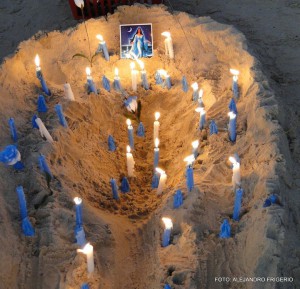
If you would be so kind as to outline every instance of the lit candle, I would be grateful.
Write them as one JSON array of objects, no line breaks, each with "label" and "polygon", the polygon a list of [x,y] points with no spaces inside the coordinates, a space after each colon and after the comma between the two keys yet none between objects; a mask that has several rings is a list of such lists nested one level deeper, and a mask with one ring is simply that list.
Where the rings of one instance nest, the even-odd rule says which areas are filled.
[{"label": "lit candle", "polygon": [[126,153],[127,161],[127,169],[128,175],[129,177],[133,177],[134,175],[134,164],[135,164],[132,153],[131,154],[130,146],[127,146],[127,155]]},{"label": "lit candle", "polygon": [[230,69],[230,73],[233,74],[232,90],[233,91],[234,97],[238,98],[239,96],[238,80],[239,71],[235,69]]},{"label": "lit candle", "polygon": [[198,151],[199,144],[199,140],[196,140],[192,142],[192,148],[193,148],[192,152],[194,156],[195,160],[199,154]]},{"label": "lit candle", "polygon": [[158,120],[160,118],[160,114],[159,112],[155,112],[155,116],[154,127],[154,141],[159,138],[159,130],[160,124]]},{"label": "lit candle", "polygon": [[137,91],[137,76],[138,72],[139,71],[135,70],[135,63],[133,62],[130,63],[131,73],[132,85],[132,89],[133,91]]},{"label": "lit candle", "polygon": [[68,125],[63,112],[62,106],[61,104],[57,104],[56,106],[55,104],[55,110],[58,116],[60,124],[64,127],[67,128],[68,126]]},{"label": "lit candle", "polygon": [[93,273],[94,271],[94,261],[93,250],[93,246],[89,243],[87,243],[84,247],[83,249],[77,249],[77,253],[78,252],[85,254],[87,257],[87,269],[88,273]]},{"label": "lit candle", "polygon": [[164,32],[161,34],[167,38],[164,40],[165,48],[165,52],[167,56],[169,56],[170,59],[174,59],[174,52],[172,40],[170,32]]},{"label": "lit candle", "polygon": [[38,125],[41,136],[47,138],[45,139],[51,143],[55,142],[54,141],[44,124],[40,118],[38,118],[35,120],[37,125]]},{"label": "lit candle", "polygon": [[197,83],[195,81],[191,86],[193,89],[193,95],[192,97],[193,101],[197,101],[199,96],[198,92],[198,88],[199,88]]},{"label": "lit candle", "polygon": [[145,90],[149,90],[149,86],[147,78],[146,72],[144,68],[144,64],[141,60],[137,60],[141,68],[141,73],[142,85]]},{"label": "lit candle", "polygon": [[133,127],[131,123],[131,121],[132,120],[128,119],[127,118],[126,123],[128,127],[128,134],[129,144],[132,150],[134,150],[134,142]]},{"label": "lit candle", "polygon": [[14,118],[10,118],[8,123],[9,123],[10,130],[11,134],[11,136],[14,142],[17,142],[18,139],[17,130],[16,130]]},{"label": "lit candle", "polygon": [[167,178],[166,172],[159,168],[154,169],[160,174],[160,177],[158,186],[157,191],[157,195],[161,194],[163,192]]},{"label": "lit candle", "polygon": [[99,34],[97,35],[96,36],[96,37],[99,41],[99,45],[97,50],[96,53],[98,53],[102,52],[104,57],[107,60],[105,61],[109,61],[109,55],[106,43],[103,39],[103,36]]},{"label": "lit candle", "polygon": [[169,218],[163,217],[162,220],[165,226],[164,233],[163,231],[162,243],[162,247],[167,247],[170,243],[171,232],[173,227],[173,224],[171,219]]},{"label": "lit candle", "polygon": [[203,107],[199,107],[195,109],[195,111],[200,113],[200,117],[199,128],[201,130],[204,128],[206,120],[206,112],[204,108]]},{"label": "lit candle", "polygon": [[231,142],[235,142],[236,140],[236,114],[232,112],[229,112],[228,114],[229,118],[228,131],[229,135],[229,139]]},{"label": "lit candle", "polygon": [[159,140],[157,137],[155,140],[154,156],[154,171],[158,165],[159,161]]},{"label": "lit candle", "polygon": [[40,59],[38,55],[37,54],[35,58],[36,70],[36,75],[40,82],[42,87],[43,92],[49,96],[51,95],[51,93],[46,84],[45,80],[44,80],[40,65]]},{"label": "lit candle", "polygon": [[242,201],[243,192],[242,188],[238,188],[235,192],[235,198],[233,214],[233,220],[238,221],[239,221],[240,216],[240,212]]},{"label": "lit candle", "polygon": [[91,69],[88,67],[86,67],[87,81],[88,93],[93,93],[98,94],[98,92],[95,85],[91,75]]},{"label": "lit candle", "polygon": [[115,73],[113,85],[115,90],[120,91],[121,91],[121,85],[120,81],[119,72],[118,68],[115,68]]},{"label": "lit candle", "polygon": [[64,85],[64,90],[65,98],[68,100],[73,101],[75,100],[73,92],[69,83],[66,82]]},{"label": "lit candle", "polygon": [[230,158],[229,156],[229,160],[232,164],[233,165],[232,170],[233,174],[232,175],[232,182],[233,189],[234,193],[236,189],[238,187],[240,187],[241,183],[240,165],[240,164],[235,158],[231,156]]},{"label": "lit candle", "polygon": [[83,224],[82,219],[82,199],[78,197],[76,197],[73,199],[75,203],[76,215],[76,227],[78,228],[82,227]]},{"label": "lit candle", "polygon": [[186,162],[187,162],[186,173],[186,181],[188,192],[191,192],[194,187],[194,178],[192,165],[195,160],[194,155],[190,155],[183,160]]}]

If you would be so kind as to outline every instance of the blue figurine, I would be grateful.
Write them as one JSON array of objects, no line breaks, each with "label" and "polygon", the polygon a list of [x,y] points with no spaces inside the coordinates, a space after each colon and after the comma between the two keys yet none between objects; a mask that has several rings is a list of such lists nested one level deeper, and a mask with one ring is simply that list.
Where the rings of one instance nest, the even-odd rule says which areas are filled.
[{"label": "blue figurine", "polygon": [[14,118],[10,118],[8,123],[9,123],[10,130],[11,134],[11,136],[14,142],[17,142],[18,138],[16,129],[15,125]]},{"label": "blue figurine", "polygon": [[121,192],[126,193],[130,192],[130,188],[128,180],[126,177],[123,177],[122,179],[120,188]]},{"label": "blue figurine", "polygon": [[39,95],[38,98],[37,105],[38,103],[38,112],[42,113],[46,113],[48,110],[48,108],[47,108],[45,99],[43,95]]},{"label": "blue figurine", "polygon": [[36,119],[38,118],[36,114],[34,114],[31,121],[32,125],[32,128],[36,128],[39,129],[38,124],[37,126]]},{"label": "blue figurine", "polygon": [[210,123],[209,127],[210,131],[210,135],[217,134],[218,134],[218,129],[216,124],[214,120],[213,119]]},{"label": "blue figurine", "polygon": [[112,191],[113,197],[113,199],[118,200],[119,200],[118,189],[116,182],[116,180],[112,178],[110,181]]},{"label": "blue figurine", "polygon": [[234,99],[233,97],[230,101],[228,108],[229,108],[229,111],[235,113],[233,114],[237,114],[237,109],[236,104]]},{"label": "blue figurine", "polygon": [[105,74],[102,78],[102,84],[105,90],[107,90],[109,93],[111,88],[110,86],[110,83],[108,79],[109,78],[106,78]]},{"label": "blue figurine", "polygon": [[64,127],[67,128],[68,126],[68,125],[63,112],[62,106],[61,104],[57,104],[56,106],[55,104],[55,110],[58,116],[60,124]]},{"label": "blue figurine", "polygon": [[112,152],[116,151],[116,145],[114,139],[110,134],[108,137],[108,143],[109,151],[114,151]]},{"label": "blue figurine", "polygon": [[227,219],[225,219],[222,224],[220,228],[220,232],[219,237],[222,238],[230,238],[231,234],[231,228],[229,223]]},{"label": "blue figurine", "polygon": [[188,89],[188,84],[185,76],[183,76],[182,79],[182,90],[185,92],[187,92],[189,88]]},{"label": "blue figurine", "polygon": [[174,193],[173,201],[173,205],[174,209],[179,208],[183,203],[183,196],[181,190],[177,190],[175,194]]}]

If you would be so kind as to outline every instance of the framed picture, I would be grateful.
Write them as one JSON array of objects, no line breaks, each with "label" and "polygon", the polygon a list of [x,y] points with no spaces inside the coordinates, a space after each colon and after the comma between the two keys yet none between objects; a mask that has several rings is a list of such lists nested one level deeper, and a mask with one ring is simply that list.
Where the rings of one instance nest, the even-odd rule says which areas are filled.
[{"label": "framed picture", "polygon": [[153,57],[153,45],[152,24],[150,23],[145,24],[132,24],[120,25],[120,52],[121,58],[126,58],[135,59],[145,57]]}]

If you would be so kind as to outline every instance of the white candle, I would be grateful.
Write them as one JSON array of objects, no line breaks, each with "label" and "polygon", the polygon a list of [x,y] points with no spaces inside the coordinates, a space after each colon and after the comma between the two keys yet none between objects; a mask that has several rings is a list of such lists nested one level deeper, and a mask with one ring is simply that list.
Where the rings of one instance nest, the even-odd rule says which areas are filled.
[{"label": "white candle", "polygon": [[158,120],[160,118],[160,114],[159,112],[155,112],[154,130],[154,143],[155,141],[155,140],[159,138],[159,130],[160,124]]},{"label": "white candle", "polygon": [[40,63],[40,59],[38,53],[35,58],[36,71],[40,71],[41,70]]},{"label": "white candle", "polygon": [[139,71],[135,70],[135,63],[133,62],[131,62],[130,66],[131,70],[132,86],[133,91],[137,91],[137,76],[138,72]]},{"label": "white candle", "polygon": [[87,243],[84,247],[83,249],[79,249],[76,251],[85,254],[87,257],[87,269],[88,273],[93,273],[94,271],[94,261],[93,250],[93,246],[89,243]]},{"label": "white candle", "polygon": [[241,183],[240,165],[240,163],[233,157],[229,157],[229,161],[232,163],[233,167],[232,171],[233,173],[232,178],[232,182],[234,193],[236,189],[238,187],[240,187]]},{"label": "white candle", "polygon": [[174,59],[174,52],[172,40],[170,32],[164,32],[161,34],[167,38],[164,40],[165,46],[165,52],[167,56],[169,56],[170,59]]},{"label": "white candle", "polygon": [[35,121],[39,128],[39,129],[41,136],[46,138],[50,143],[54,142],[54,141],[44,124],[40,118],[37,118]]},{"label": "white candle", "polygon": [[133,177],[134,175],[134,164],[135,164],[132,153],[130,152],[131,150],[129,145],[127,145],[127,155],[126,153],[127,161],[127,169],[128,175],[129,177]]},{"label": "white candle", "polygon": [[75,100],[74,95],[71,88],[70,84],[66,82],[64,85],[64,88],[65,98],[71,101],[74,101]]},{"label": "white candle", "polygon": [[157,195],[161,194],[163,192],[167,178],[166,172],[159,168],[156,168],[156,171],[160,174],[160,178],[159,183],[157,190]]}]

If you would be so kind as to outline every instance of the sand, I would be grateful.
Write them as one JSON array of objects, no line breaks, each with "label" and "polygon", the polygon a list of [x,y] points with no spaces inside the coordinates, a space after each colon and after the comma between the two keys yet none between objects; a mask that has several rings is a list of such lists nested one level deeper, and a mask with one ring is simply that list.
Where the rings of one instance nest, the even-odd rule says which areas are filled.
[{"label": "sand", "polygon": [[[72,55],[78,52],[88,52],[83,24],[62,32],[53,32],[22,43],[14,56],[7,58],[1,69],[1,111],[2,125],[1,136],[3,146],[11,142],[6,122],[9,117],[14,116],[20,136],[19,145],[26,167],[24,172],[18,173],[1,166],[2,229],[1,242],[4,248],[1,252],[2,265],[0,272],[3,288],[78,288],[87,280],[92,288],[162,288],[166,281],[175,288],[275,288],[275,283],[237,283],[215,282],[215,276],[278,276],[282,270],[280,264],[287,249],[284,239],[293,236],[293,227],[284,226],[287,208],[278,206],[262,209],[263,200],[271,193],[280,194],[281,181],[290,161],[281,154],[287,151],[284,133],[278,121],[280,108],[258,61],[250,54],[245,37],[232,26],[217,23],[207,16],[199,18],[183,13],[173,16],[163,7],[146,8],[139,6],[131,8],[122,7],[106,21],[101,18],[87,23],[92,45],[96,50],[97,42],[94,36],[101,31],[112,53],[118,52],[118,25],[136,21],[152,22],[154,27],[155,57],[144,61],[151,85],[150,92],[139,88],[138,94],[143,106],[141,119],[146,127],[146,139],[136,139],[136,178],[129,180],[133,191],[127,195],[122,195],[119,203],[113,200],[108,181],[112,177],[118,179],[126,172],[125,149],[127,142],[125,110],[122,106],[121,95],[114,91],[107,93],[99,83],[103,73],[112,80],[114,66],[119,68],[122,85],[130,94],[129,61],[120,60],[115,53],[109,64],[99,57],[92,69],[93,77],[101,91],[99,96],[87,95],[84,87],[86,62],[82,59],[71,60]],[[228,142],[227,132],[223,131],[217,136],[209,137],[206,129],[200,133],[198,129],[199,117],[191,100],[191,89],[186,95],[181,89],[180,79],[184,73],[189,82],[197,81],[204,90],[204,101],[208,119],[215,119],[220,129],[227,126],[227,106],[232,95],[229,69],[232,65],[240,70],[241,97],[238,103],[238,136],[236,145]],[[234,198],[231,185],[231,170],[226,159],[236,151],[241,158],[242,184],[245,191],[243,203],[243,217],[239,223],[232,222],[233,239],[221,240],[217,236],[222,219],[231,216]],[[37,130],[31,128],[30,118],[36,110],[36,99],[40,90],[33,61],[36,51],[41,56],[43,73],[54,95],[48,101],[50,112],[42,117],[55,140],[53,146],[42,140]],[[72,198],[79,195],[84,199],[84,223],[88,240],[94,245],[96,272],[90,279],[86,275],[85,258],[77,254],[73,231],[75,220]],[[152,129],[155,110],[161,111],[161,166],[168,174],[167,188],[162,196],[158,196],[150,187],[153,157]],[[15,186],[23,184],[28,201],[29,215],[37,231],[36,237],[26,240],[21,234]],[[190,194],[186,191],[183,158],[191,153],[191,142],[198,138],[201,143],[200,155],[195,164],[196,187]],[[49,191],[44,178],[37,166],[37,158],[40,151],[46,155],[55,178]],[[170,216],[174,221],[172,245],[161,249],[162,216]],[[171,74],[173,86],[170,92],[154,84],[154,73],[157,68],[164,68]],[[164,48],[160,32],[170,30],[173,36],[176,58],[174,63],[164,56]],[[54,111],[54,104],[62,102],[69,126],[67,130],[60,127]],[[177,188],[183,189],[185,199],[183,208],[172,210],[172,196]],[[66,79],[70,82],[76,98],[75,102],[64,101],[62,86]],[[113,134],[117,143],[117,153],[107,153],[107,134]],[[179,20],[189,38],[196,60],[192,59],[185,37],[177,20]],[[287,174],[286,183],[290,182]]]}]

